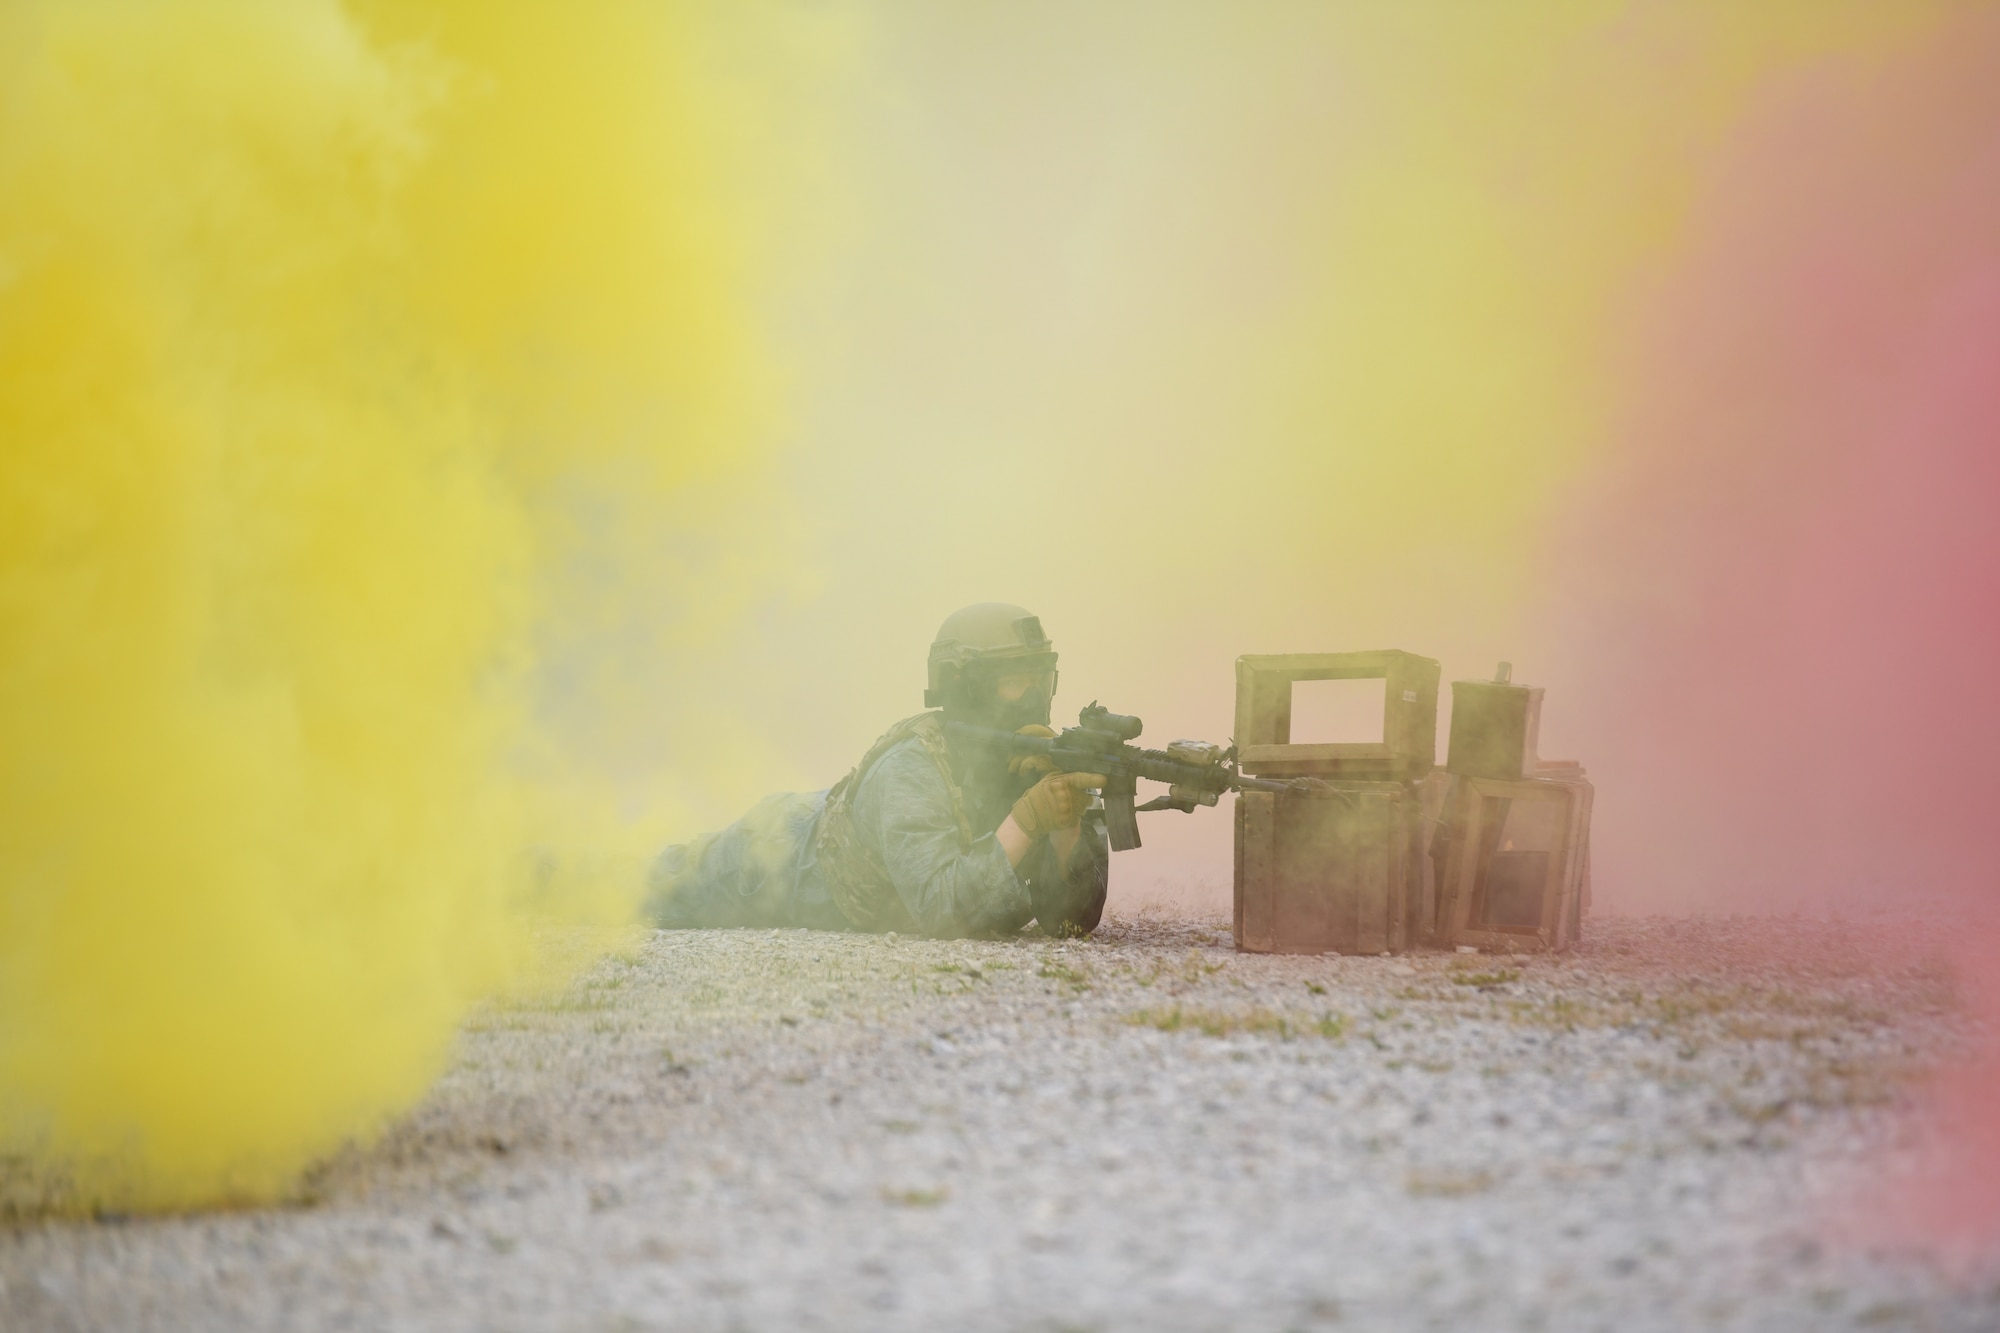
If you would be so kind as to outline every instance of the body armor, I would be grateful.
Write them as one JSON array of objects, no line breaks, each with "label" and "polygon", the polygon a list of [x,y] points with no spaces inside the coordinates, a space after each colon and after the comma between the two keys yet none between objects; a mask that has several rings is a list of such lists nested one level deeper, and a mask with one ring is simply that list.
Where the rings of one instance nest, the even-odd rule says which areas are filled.
[{"label": "body armor", "polygon": [[959,832],[961,853],[969,851],[975,841],[961,788],[955,778],[945,738],[942,712],[922,713],[895,723],[866,753],[859,764],[829,790],[814,838],[814,853],[830,897],[843,915],[858,929],[870,931],[912,930],[912,923],[879,856],[858,838],[851,805],[862,778],[887,752],[908,740],[916,740],[936,765],[948,791]]}]

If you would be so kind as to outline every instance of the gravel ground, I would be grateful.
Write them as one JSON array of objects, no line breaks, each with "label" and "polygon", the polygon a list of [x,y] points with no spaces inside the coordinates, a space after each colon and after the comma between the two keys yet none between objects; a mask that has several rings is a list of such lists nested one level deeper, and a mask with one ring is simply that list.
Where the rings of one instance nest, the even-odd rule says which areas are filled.
[{"label": "gravel ground", "polygon": [[1920,1254],[1859,1251],[1831,1240],[1828,1220],[1868,1164],[1898,1152],[1896,1104],[1914,1076],[1966,1037],[1922,938],[1883,946],[1880,926],[1752,918],[1595,921],[1583,946],[1561,959],[1420,954],[1401,958],[1275,958],[1235,954],[1222,921],[1146,915],[1112,922],[1091,941],[932,942],[790,931],[637,934],[567,988],[484,1008],[467,1023],[455,1062],[427,1100],[374,1147],[327,1163],[294,1207],[160,1219],[20,1223],[0,1231],[0,1328],[13,1329],[1099,1329],[2000,1329],[2000,1262],[1946,1271]]}]

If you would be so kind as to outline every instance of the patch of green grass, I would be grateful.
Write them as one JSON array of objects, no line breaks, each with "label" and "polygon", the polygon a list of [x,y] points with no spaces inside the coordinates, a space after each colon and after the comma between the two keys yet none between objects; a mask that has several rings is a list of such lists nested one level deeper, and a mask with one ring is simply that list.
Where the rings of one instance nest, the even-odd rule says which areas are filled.
[{"label": "patch of green grass", "polygon": [[1226,962],[1216,962],[1206,959],[1199,950],[1191,949],[1179,960],[1158,959],[1153,961],[1143,973],[1128,968],[1128,972],[1141,987],[1149,987],[1164,979],[1186,985],[1198,984],[1227,966]]},{"label": "patch of green grass", "polygon": [[1261,1009],[1244,1012],[1229,1012],[1187,1007],[1176,1003],[1171,1007],[1141,1011],[1128,1020],[1139,1026],[1149,1026],[1164,1032],[1197,1031],[1209,1036],[1218,1037],[1237,1032],[1276,1032],[1287,1035],[1290,1026],[1283,1017],[1269,1010]]},{"label": "patch of green grass", "polygon": [[1436,1169],[1412,1171],[1406,1179],[1406,1189],[1411,1195],[1421,1197],[1462,1197],[1485,1192],[1494,1186],[1496,1179],[1492,1173],[1484,1170],[1469,1170]]},{"label": "patch of green grass", "polygon": [[1223,962],[1213,962],[1206,959],[1196,950],[1190,950],[1182,962],[1180,970],[1183,977],[1190,980],[1197,980],[1223,970],[1227,964]]},{"label": "patch of green grass", "polygon": [[1450,976],[1451,982],[1456,985],[1472,987],[1484,987],[1508,984],[1519,979],[1522,973],[1517,969],[1500,969],[1491,971],[1463,972],[1453,972]]},{"label": "patch of green grass", "polygon": [[475,1017],[475,1023],[483,1016],[490,1016],[493,1023],[500,1026],[500,1015],[563,1014],[595,1013],[606,1011],[615,1007],[612,997],[595,994],[587,989],[570,988],[551,992],[529,992],[497,996],[482,1005],[484,1015]]},{"label": "patch of green grass", "polygon": [[1881,1302],[1870,1306],[1855,1316],[1855,1324],[1864,1327],[1882,1327],[1894,1324],[1910,1324],[1916,1321],[1920,1313],[1916,1306],[1907,1302]]},{"label": "patch of green grass", "polygon": [[1037,974],[1041,977],[1061,981],[1076,991],[1088,990],[1093,982],[1088,967],[1074,967],[1053,959],[1043,959]]},{"label": "patch of green grass", "polygon": [[937,975],[934,982],[936,993],[943,995],[962,993],[985,979],[982,969],[976,964],[961,965],[954,963],[933,964],[930,970]]},{"label": "patch of green grass", "polygon": [[[1512,1003],[1507,1010],[1513,1022],[1573,1031],[1584,1028],[1642,1025],[1687,1041],[1721,1038],[1744,1042],[1789,1041],[1795,1046],[1894,1021],[1891,1013],[1836,995],[1801,995],[1779,988],[1686,984],[1662,995],[1632,989],[1553,996],[1541,1001]],[[1483,974],[1459,973],[1451,979],[1461,985],[1479,984]]]},{"label": "patch of green grass", "polygon": [[1728,1012],[1739,1007],[1744,999],[1739,993],[1729,990],[1703,991],[1685,990],[1674,995],[1661,997],[1651,1002],[1649,1013],[1655,1022],[1668,1026],[1679,1026],[1701,1019]]},{"label": "patch of green grass", "polygon": [[503,1032],[521,1032],[535,1030],[537,1025],[519,1015],[476,1013],[466,1019],[462,1026],[467,1033]]},{"label": "patch of green grass", "polygon": [[1192,1031],[1215,1038],[1236,1033],[1272,1034],[1284,1041],[1305,1035],[1337,1040],[1345,1034],[1348,1022],[1345,1015],[1329,1012],[1316,1019],[1292,1016],[1261,1008],[1244,1011],[1225,1011],[1176,1005],[1142,1010],[1127,1016],[1126,1022],[1166,1032]]},{"label": "patch of green grass", "polygon": [[935,1189],[913,1189],[893,1190],[885,1187],[880,1193],[885,1202],[904,1207],[937,1207],[949,1199],[948,1187],[941,1186]]}]

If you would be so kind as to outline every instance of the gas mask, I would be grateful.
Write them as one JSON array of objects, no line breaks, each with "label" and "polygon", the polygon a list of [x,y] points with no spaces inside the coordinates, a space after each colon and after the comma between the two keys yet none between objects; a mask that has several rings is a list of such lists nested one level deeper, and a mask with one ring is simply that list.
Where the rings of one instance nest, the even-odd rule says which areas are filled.
[{"label": "gas mask", "polygon": [[[1012,733],[1031,725],[1049,726],[1055,678],[1052,668],[1024,673],[992,673],[965,679],[967,702],[977,701],[963,712],[963,719],[977,727],[997,733]],[[965,764],[959,775],[969,799],[982,804],[990,802],[1001,811],[1041,777],[1038,771],[1031,768],[1017,774],[1009,763],[1009,750],[997,742],[961,742],[959,752]]]},{"label": "gas mask", "polygon": [[1015,699],[1009,700],[996,695],[991,703],[993,726],[997,729],[1014,732],[1027,725],[1048,726],[1051,718],[1052,680],[1047,683],[1037,682]]},{"label": "gas mask", "polygon": [[979,724],[998,730],[1013,732],[1027,725],[1049,726],[1052,699],[1056,684],[1056,671],[1051,667],[1023,671],[994,671],[971,682],[981,699]]}]

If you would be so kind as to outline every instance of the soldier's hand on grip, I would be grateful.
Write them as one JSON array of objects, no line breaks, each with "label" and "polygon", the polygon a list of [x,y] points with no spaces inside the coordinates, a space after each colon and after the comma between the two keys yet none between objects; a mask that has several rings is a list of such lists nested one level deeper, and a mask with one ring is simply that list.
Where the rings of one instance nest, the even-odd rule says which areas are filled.
[{"label": "soldier's hand on grip", "polygon": [[1106,780],[1103,775],[1084,773],[1051,773],[1040,780],[1012,805],[1012,817],[1023,832],[1033,837],[1077,826],[1088,800],[1087,789],[1103,786]]},{"label": "soldier's hand on grip", "polygon": [[[1027,774],[1049,774],[1057,771],[1055,763],[1044,754],[1020,754],[1008,758],[1008,771],[1018,775]],[[1032,723],[1018,728],[1017,734],[1052,739],[1056,734],[1050,727]]]}]

